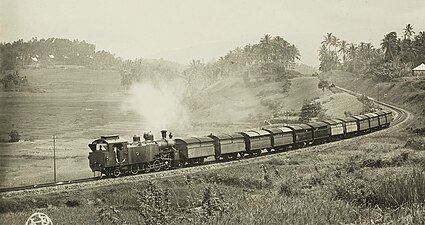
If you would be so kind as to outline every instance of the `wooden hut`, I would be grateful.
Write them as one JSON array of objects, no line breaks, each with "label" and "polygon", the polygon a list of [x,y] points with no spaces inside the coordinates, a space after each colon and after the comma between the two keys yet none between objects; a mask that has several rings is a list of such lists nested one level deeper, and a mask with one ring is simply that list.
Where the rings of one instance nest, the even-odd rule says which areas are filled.
[{"label": "wooden hut", "polygon": [[423,63],[418,66],[412,69],[412,75],[417,77],[418,79],[420,76],[424,77],[425,75],[425,64]]}]

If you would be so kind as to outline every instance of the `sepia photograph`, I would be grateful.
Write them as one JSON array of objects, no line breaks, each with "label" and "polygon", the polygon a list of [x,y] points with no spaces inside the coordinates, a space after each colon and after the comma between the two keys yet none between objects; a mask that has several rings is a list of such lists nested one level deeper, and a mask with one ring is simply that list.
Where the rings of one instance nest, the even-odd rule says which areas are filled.
[{"label": "sepia photograph", "polygon": [[85,224],[154,225],[212,224],[217,225],[250,224],[256,225],[305,224],[425,224],[425,0],[296,0],[119,0],[0,0],[0,224],[21,225]]}]

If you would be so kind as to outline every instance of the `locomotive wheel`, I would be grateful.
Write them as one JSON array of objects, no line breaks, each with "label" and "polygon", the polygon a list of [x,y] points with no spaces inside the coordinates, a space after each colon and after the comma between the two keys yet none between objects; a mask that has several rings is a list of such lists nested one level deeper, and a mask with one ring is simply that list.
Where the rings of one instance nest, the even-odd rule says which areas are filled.
[{"label": "locomotive wheel", "polygon": [[121,173],[119,169],[117,167],[113,172],[113,176],[115,177],[119,177]]},{"label": "locomotive wheel", "polygon": [[142,170],[146,173],[150,172],[150,165],[148,164],[143,164],[142,166]]},{"label": "locomotive wheel", "polygon": [[161,170],[160,163],[158,160],[155,160],[153,163],[154,171],[158,172],[159,171]]},{"label": "locomotive wheel", "polygon": [[104,172],[106,178],[107,178],[111,177],[111,173],[112,174],[110,170],[108,169],[107,168]]},{"label": "locomotive wheel", "polygon": [[139,170],[139,166],[137,165],[132,165],[130,168],[130,170],[131,174],[135,175],[138,174]]},{"label": "locomotive wheel", "polygon": [[167,161],[165,163],[165,168],[164,166],[165,170],[169,170],[171,167],[171,162]]}]

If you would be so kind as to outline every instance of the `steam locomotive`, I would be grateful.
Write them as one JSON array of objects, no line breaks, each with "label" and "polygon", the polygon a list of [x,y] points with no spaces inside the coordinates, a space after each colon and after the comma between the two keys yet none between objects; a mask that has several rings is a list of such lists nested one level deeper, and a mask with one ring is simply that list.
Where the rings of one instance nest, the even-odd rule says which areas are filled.
[{"label": "steam locomotive", "polygon": [[116,135],[102,136],[88,145],[91,150],[89,154],[89,166],[93,172],[99,172],[103,175],[115,177],[128,173],[135,174],[142,172],[158,171],[162,169],[178,168],[184,166],[202,164],[207,157],[214,157],[216,161],[241,158],[247,156],[261,155],[263,150],[272,151],[285,151],[342,139],[360,135],[389,127],[393,119],[392,112],[387,110],[382,110],[373,113],[295,125],[290,125],[272,128],[266,128],[228,134],[211,134],[205,137],[173,138],[171,133],[167,139],[167,130],[161,130],[162,139],[154,140],[152,133],[144,133],[142,142],[140,136],[134,135],[132,142],[123,139]]}]

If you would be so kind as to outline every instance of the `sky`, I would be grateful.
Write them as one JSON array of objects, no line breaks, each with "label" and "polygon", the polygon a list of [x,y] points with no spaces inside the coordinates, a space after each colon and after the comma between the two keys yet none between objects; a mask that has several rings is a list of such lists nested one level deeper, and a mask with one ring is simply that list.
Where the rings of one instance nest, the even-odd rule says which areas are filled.
[{"label": "sky", "polygon": [[187,64],[193,59],[202,59],[206,61],[219,58],[238,46],[257,43],[265,34],[278,35],[297,46],[301,54],[301,63],[318,66],[317,52],[324,35],[330,31],[339,38],[353,43],[370,42],[377,47],[385,34],[395,30],[400,36],[406,24],[411,23],[416,32],[425,31],[425,0],[272,0],[67,0],[0,0],[0,42],[12,42],[19,39],[30,40],[33,36],[39,39],[52,37],[84,40],[97,46],[97,50],[105,50],[127,59],[142,58],[162,58]]}]

